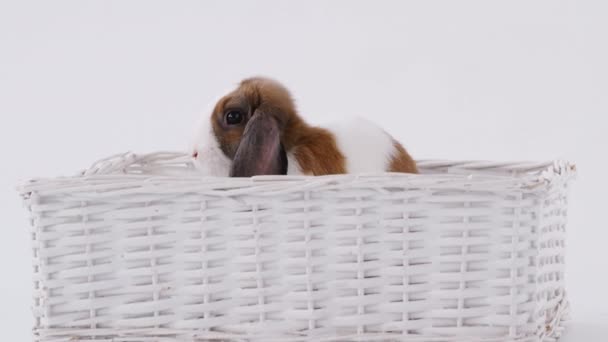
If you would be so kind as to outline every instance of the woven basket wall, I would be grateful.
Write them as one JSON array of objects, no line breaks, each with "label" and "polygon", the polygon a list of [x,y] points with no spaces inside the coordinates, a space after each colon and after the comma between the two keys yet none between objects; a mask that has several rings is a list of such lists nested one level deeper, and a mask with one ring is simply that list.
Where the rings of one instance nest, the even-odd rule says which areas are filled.
[{"label": "woven basket wall", "polygon": [[511,163],[420,161],[421,175],[390,174],[307,177],[257,177],[250,179],[208,178],[199,177],[186,156],[175,152],[145,155],[124,154],[103,160],[76,177],[32,180],[20,188],[31,217],[33,246],[35,341],[103,341],[124,342],[234,340],[257,341],[420,341],[453,342],[553,341],[559,335],[567,306],[564,289],[564,244],[568,184],[575,170],[567,163]]}]

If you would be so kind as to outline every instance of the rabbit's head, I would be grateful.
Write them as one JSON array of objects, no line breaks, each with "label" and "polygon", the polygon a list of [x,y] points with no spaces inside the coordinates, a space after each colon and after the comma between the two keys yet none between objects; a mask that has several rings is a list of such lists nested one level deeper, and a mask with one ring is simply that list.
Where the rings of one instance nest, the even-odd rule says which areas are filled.
[{"label": "rabbit's head", "polygon": [[287,158],[285,148],[281,142],[285,127],[301,121],[297,114],[294,103],[288,90],[281,84],[271,79],[259,77],[244,79],[238,87],[217,101],[209,117],[203,119],[193,145],[192,154],[198,165],[207,175],[245,177],[256,175],[287,174]]}]

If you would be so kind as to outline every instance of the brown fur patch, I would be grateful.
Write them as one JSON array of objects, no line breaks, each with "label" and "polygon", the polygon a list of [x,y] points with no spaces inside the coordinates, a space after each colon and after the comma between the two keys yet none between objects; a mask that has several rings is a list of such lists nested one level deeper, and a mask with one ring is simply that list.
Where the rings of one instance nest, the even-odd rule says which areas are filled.
[{"label": "brown fur patch", "polygon": [[411,156],[407,152],[403,146],[397,141],[393,139],[393,142],[396,152],[394,156],[392,157],[388,171],[392,172],[415,173],[419,173],[415,162]]},{"label": "brown fur patch", "polygon": [[289,125],[286,130],[283,139],[283,143],[287,151],[292,151],[301,169],[304,174],[319,176],[319,175],[338,174],[346,173],[345,158],[338,148],[334,136],[327,130],[316,127],[311,127],[301,122],[294,125]]}]

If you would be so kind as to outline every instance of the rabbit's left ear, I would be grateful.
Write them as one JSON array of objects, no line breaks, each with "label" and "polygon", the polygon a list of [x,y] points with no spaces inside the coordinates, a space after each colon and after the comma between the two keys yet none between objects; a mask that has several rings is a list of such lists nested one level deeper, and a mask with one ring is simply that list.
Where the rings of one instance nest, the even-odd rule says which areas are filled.
[{"label": "rabbit's left ear", "polygon": [[230,177],[249,177],[257,175],[285,175],[287,172],[287,157],[280,140],[280,130],[278,122],[272,116],[258,109],[254,113],[246,126],[237,150],[233,160],[230,172]]}]

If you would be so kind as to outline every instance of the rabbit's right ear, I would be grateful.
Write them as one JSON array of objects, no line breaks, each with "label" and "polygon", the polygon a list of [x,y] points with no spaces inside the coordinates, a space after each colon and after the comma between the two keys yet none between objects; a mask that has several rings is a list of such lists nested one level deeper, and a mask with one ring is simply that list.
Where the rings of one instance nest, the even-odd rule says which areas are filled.
[{"label": "rabbit's right ear", "polygon": [[256,110],[247,124],[232,163],[230,174],[231,177],[249,177],[257,175],[285,175],[287,172],[287,157],[280,140],[280,129],[277,120],[272,116]]}]

